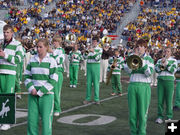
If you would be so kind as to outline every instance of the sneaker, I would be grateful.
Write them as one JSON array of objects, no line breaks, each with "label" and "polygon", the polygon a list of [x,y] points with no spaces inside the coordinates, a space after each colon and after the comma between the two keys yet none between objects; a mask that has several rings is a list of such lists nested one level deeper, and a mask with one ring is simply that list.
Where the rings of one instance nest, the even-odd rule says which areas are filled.
[{"label": "sneaker", "polygon": [[0,130],[6,130],[10,129],[10,125],[8,124],[3,124],[0,128]]},{"label": "sneaker", "polygon": [[74,85],[70,85],[70,88],[74,87],[72,86]]},{"label": "sneaker", "polygon": [[82,102],[84,103],[83,104],[85,105],[90,103],[91,102],[86,100]]},{"label": "sneaker", "polygon": [[158,84],[154,84],[154,87],[158,86],[156,85]]},{"label": "sneaker", "polygon": [[76,85],[73,85],[73,88],[76,88]]},{"label": "sneaker", "polygon": [[157,118],[155,122],[158,124],[162,124],[163,122],[164,121],[160,118]]},{"label": "sneaker", "polygon": [[60,115],[60,113],[59,112],[55,112],[54,115],[55,117],[56,115],[56,117]]},{"label": "sneaker", "polygon": [[22,98],[21,95],[16,95],[17,100],[18,99],[21,99]]},{"label": "sneaker", "polygon": [[100,101],[95,101],[96,106],[97,105],[100,105]]},{"label": "sneaker", "polygon": [[69,78],[69,74],[67,74],[67,78]]},{"label": "sneaker", "polygon": [[122,96],[122,93],[118,93],[119,96]]},{"label": "sneaker", "polygon": [[111,93],[112,96],[115,96],[117,94],[115,93]]}]

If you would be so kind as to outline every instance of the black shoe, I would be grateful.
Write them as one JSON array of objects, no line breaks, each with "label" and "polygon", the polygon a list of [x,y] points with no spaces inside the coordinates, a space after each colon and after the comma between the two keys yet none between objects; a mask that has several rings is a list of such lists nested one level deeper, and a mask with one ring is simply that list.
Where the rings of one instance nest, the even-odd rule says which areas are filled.
[{"label": "black shoe", "polygon": [[174,106],[173,109],[175,111],[180,110],[180,108],[176,106]]}]

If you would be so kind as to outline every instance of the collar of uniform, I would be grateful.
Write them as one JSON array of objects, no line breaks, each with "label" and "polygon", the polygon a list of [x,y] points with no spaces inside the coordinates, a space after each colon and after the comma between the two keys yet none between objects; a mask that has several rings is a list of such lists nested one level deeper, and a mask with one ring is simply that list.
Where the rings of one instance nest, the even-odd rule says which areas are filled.
[{"label": "collar of uniform", "polygon": [[[50,56],[50,54],[48,52],[44,58],[43,57],[42,63],[45,58],[49,58]],[[35,59],[40,63],[39,57],[37,53],[35,56]]]}]

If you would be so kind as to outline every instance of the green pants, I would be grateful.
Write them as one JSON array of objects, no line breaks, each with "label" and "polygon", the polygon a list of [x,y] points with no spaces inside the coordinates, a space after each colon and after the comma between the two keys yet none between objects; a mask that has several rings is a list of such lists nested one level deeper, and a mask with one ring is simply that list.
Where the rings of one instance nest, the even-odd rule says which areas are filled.
[{"label": "green pants", "polygon": [[91,98],[92,84],[94,87],[94,101],[99,101],[99,87],[100,71],[100,64],[95,64],[87,63],[87,81],[86,96],[86,100],[89,101],[91,100]]},{"label": "green pants", "polygon": [[166,103],[166,115],[168,119],[171,119],[173,116],[172,106],[173,98],[174,85],[174,81],[168,80],[166,80],[158,79],[157,91],[158,99],[158,118],[164,119],[163,118],[164,102]]},{"label": "green pants", "polygon": [[69,70],[70,76],[70,85],[77,85],[78,77],[79,65],[74,65],[70,64]]},{"label": "green pants", "polygon": [[21,68],[21,64],[17,64],[16,73],[15,87],[15,92],[21,92],[20,82]]},{"label": "green pants", "polygon": [[112,85],[113,93],[122,93],[121,83],[120,78],[120,74],[112,74],[111,81]]},{"label": "green pants", "polygon": [[175,102],[175,106],[179,107],[180,109],[180,81],[178,82],[176,82],[176,93]]},{"label": "green pants", "polygon": [[52,135],[52,127],[53,113],[54,95],[50,94],[46,94],[41,97],[30,95],[28,97],[28,124],[27,135],[39,135],[39,123],[40,119],[39,116],[41,117],[42,127],[42,135]]},{"label": "green pants", "polygon": [[62,72],[58,72],[58,82],[57,82],[55,87],[54,90],[54,112],[61,112],[61,91],[63,80],[63,73]]},{"label": "green pants", "polygon": [[147,118],[148,110],[150,103],[151,97],[151,93],[150,84],[144,83],[130,83],[128,87],[128,100],[129,116],[129,120],[131,135],[146,135],[146,128]]},{"label": "green pants", "polygon": [[14,93],[15,86],[15,82],[16,76],[15,75],[1,74],[0,75],[0,93]]}]

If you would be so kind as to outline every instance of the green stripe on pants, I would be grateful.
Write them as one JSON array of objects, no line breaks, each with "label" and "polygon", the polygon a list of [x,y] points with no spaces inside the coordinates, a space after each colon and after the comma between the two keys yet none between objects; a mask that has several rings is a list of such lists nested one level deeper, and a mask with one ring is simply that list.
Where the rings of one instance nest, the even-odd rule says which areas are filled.
[{"label": "green stripe on pants", "polygon": [[100,71],[100,65],[98,62],[97,64],[93,63],[87,63],[87,81],[86,96],[86,100],[89,101],[91,100],[91,96],[92,86],[93,83],[94,89],[94,101],[98,101],[100,100],[99,97],[99,87]]},{"label": "green stripe on pants", "polygon": [[129,121],[131,133],[131,135],[146,135],[146,128],[147,118],[148,110],[151,98],[151,92],[150,85],[146,83],[130,83],[128,87],[128,99],[129,117]]},{"label": "green stripe on pants", "polygon": [[61,93],[63,78],[63,73],[62,72],[58,72],[58,82],[57,82],[55,87],[54,90],[54,112],[61,112]]},{"label": "green stripe on pants", "polygon": [[16,76],[14,75],[4,74],[0,74],[0,93],[14,93],[15,86],[15,82]]},{"label": "green stripe on pants", "polygon": [[176,82],[176,93],[175,102],[175,106],[179,107],[180,109],[180,82]]},{"label": "green stripe on pants", "polygon": [[39,115],[40,115],[42,123],[42,135],[52,135],[52,127],[53,113],[54,95],[50,94],[46,94],[41,97],[30,95],[28,97],[28,124],[27,135],[39,135]]},{"label": "green stripe on pants", "polygon": [[165,101],[166,105],[166,115],[168,119],[171,119],[173,116],[172,106],[173,98],[174,85],[174,81],[170,80],[166,80],[158,79],[157,91],[158,99],[158,118],[159,118],[163,119],[164,103]]}]

